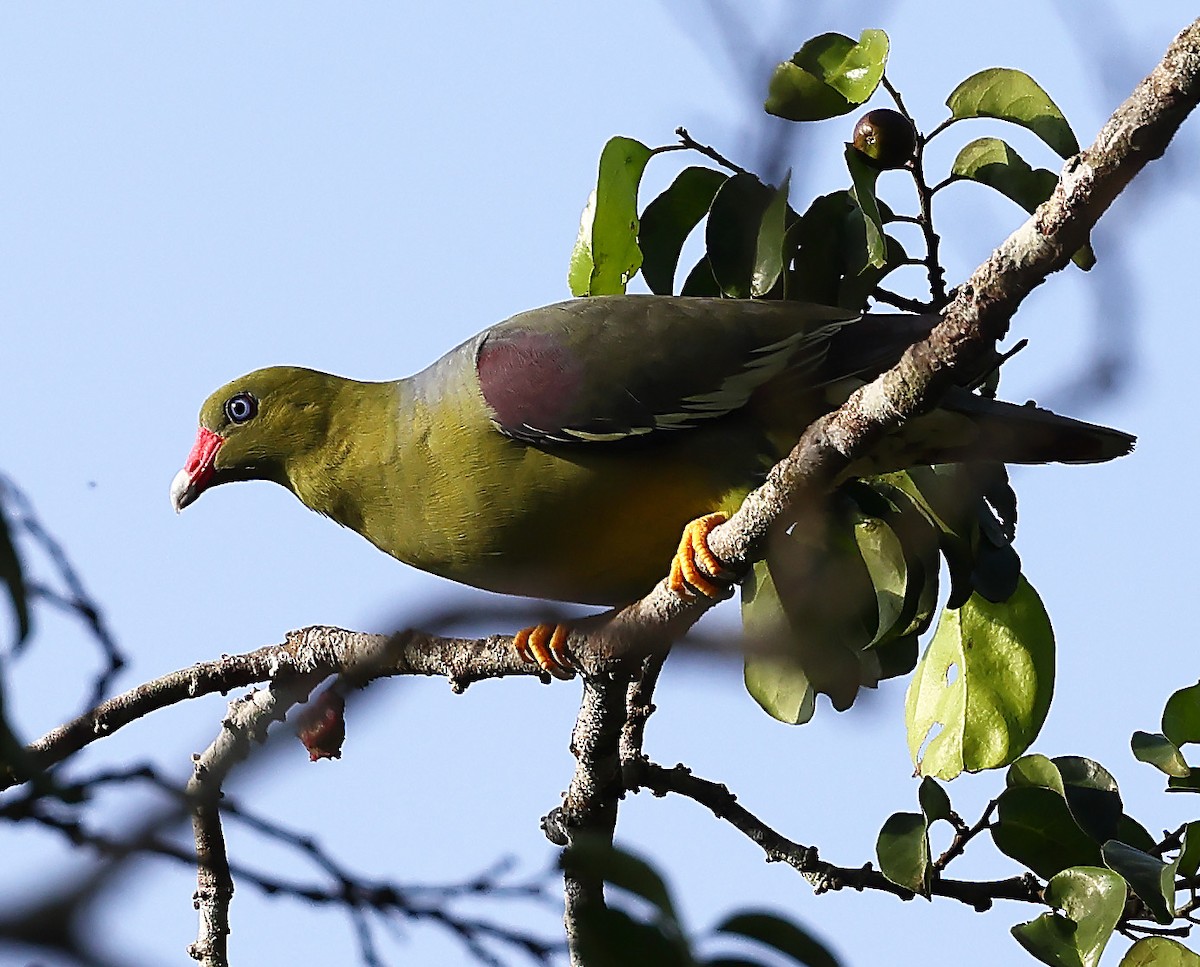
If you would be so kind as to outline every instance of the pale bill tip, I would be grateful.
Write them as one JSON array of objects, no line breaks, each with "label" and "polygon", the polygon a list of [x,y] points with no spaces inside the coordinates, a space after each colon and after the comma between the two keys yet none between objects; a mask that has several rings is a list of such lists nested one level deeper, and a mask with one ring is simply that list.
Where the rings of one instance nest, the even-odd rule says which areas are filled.
[{"label": "pale bill tip", "polygon": [[190,502],[187,498],[191,479],[186,470],[181,469],[172,480],[170,487],[170,498],[172,506],[177,514]]}]

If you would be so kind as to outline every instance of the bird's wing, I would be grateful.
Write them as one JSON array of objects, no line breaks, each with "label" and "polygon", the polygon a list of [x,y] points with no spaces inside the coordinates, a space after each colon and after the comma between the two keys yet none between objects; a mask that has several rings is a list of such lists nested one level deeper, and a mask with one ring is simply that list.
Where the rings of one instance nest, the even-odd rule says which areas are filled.
[{"label": "bird's wing", "polygon": [[845,374],[822,373],[831,338],[859,317],[842,310],[795,302],[760,302],[653,296],[609,296],[574,300],[520,314],[490,329],[480,341],[476,356],[476,375],[494,427],[509,437],[542,444],[620,441],[689,428],[741,409],[760,386],[784,371],[813,387]]}]

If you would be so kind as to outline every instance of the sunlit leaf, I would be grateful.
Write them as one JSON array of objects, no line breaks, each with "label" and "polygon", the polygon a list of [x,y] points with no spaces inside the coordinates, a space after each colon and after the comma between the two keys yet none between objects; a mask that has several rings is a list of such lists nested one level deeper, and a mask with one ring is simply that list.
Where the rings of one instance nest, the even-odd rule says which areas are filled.
[{"label": "sunlit leaf", "polygon": [[1013,927],[1011,932],[1021,945],[1041,962],[1059,967],[1096,967],[1122,913],[1126,895],[1125,884],[1121,877],[1108,870],[1096,867],[1077,867],[1062,871],[1051,879],[1046,888],[1046,902],[1063,913],[1047,913],[1033,921]]},{"label": "sunlit leaf", "polygon": [[1179,690],[1172,694],[1165,705],[1162,720],[1162,733],[1178,747],[1191,743],[1200,742],[1200,683]]},{"label": "sunlit leaf", "polygon": [[883,31],[871,29],[862,32],[858,43],[843,35],[835,33],[822,34],[806,42],[790,61],[779,64],[773,73],[764,107],[768,113],[794,121],[819,120],[843,115],[868,99],[878,86],[883,75],[889,50],[888,38]]},{"label": "sunlit leaf", "polygon": [[[1047,614],[1032,586],[1024,578],[1010,601],[995,605],[974,594],[960,609],[944,611],[934,636],[910,684],[906,701],[906,721],[909,749],[920,774],[948,779],[965,770],[976,771],[1008,764],[1020,756],[1037,735],[1048,711],[1054,680],[1054,641]],[[921,754],[922,746],[935,728],[940,729]]]},{"label": "sunlit leaf", "polygon": [[1177,746],[1162,734],[1137,731],[1131,737],[1131,747],[1134,755],[1138,760],[1152,765],[1169,776],[1181,778],[1189,775],[1191,770]]},{"label": "sunlit leaf", "polygon": [[963,81],[952,93],[946,103],[955,118],[991,117],[1018,124],[1032,131],[1064,159],[1079,152],[1079,144],[1063,114],[1045,91],[1030,76],[1019,70],[1004,68],[991,68],[977,73]]},{"label": "sunlit leaf", "polygon": [[[989,186],[1013,201],[1030,214],[1051,196],[1058,182],[1058,176],[1047,169],[1030,167],[1011,146],[998,138],[984,137],[971,142],[961,149],[952,166],[952,174]],[[1072,259],[1081,269],[1088,270],[1095,264],[1095,255],[1089,243],[1073,254]]]},{"label": "sunlit leaf", "polygon": [[578,236],[571,256],[568,278],[572,295],[581,296],[623,293],[627,283],[641,266],[642,256],[638,244],[637,196],[641,178],[652,151],[632,138],[613,137],[605,146],[601,154],[597,184],[582,215]]},{"label": "sunlit leaf", "polygon": [[681,171],[670,186],[647,205],[641,217],[638,239],[643,256],[641,271],[648,287],[656,294],[671,294],[682,248],[688,236],[708,212],[716,192],[729,176],[712,168],[692,166]]},{"label": "sunlit leaf", "polygon": [[1151,936],[1142,938],[1132,945],[1120,963],[1118,967],[1200,967],[1200,956],[1172,938]]},{"label": "sunlit leaf", "polygon": [[787,633],[783,620],[783,607],[766,561],[758,561],[743,584],[742,595],[742,612],[743,626],[748,642],[771,654],[764,657],[750,653],[745,660],[744,675],[747,691],[769,715],[786,724],[804,724],[810,720],[815,710],[816,693],[798,660],[783,653],[777,644]]}]

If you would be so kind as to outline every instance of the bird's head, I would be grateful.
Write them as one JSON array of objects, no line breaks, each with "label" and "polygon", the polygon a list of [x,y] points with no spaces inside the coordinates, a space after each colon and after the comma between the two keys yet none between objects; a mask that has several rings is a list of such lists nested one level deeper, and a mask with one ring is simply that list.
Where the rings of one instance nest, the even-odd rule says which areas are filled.
[{"label": "bird's head", "polygon": [[325,439],[336,377],[299,367],[272,367],[252,372],[221,387],[208,398],[200,409],[197,439],[185,463],[171,483],[170,498],[177,513],[198,498],[207,489],[221,483],[253,479],[272,480],[288,486],[288,465],[321,444]]}]

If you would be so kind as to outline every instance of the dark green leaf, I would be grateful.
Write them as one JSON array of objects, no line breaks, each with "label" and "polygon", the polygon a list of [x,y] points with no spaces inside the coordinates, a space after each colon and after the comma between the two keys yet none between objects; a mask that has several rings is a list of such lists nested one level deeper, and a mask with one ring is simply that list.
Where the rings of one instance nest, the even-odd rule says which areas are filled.
[{"label": "dark green leaf", "polygon": [[[952,174],[987,185],[1009,198],[1030,214],[1051,196],[1058,182],[1058,176],[1045,168],[1032,169],[1007,142],[996,138],[984,137],[971,142],[961,149],[952,166]],[[1095,264],[1095,257],[1090,245],[1086,245],[1073,255],[1073,260],[1081,269],[1088,270]]]},{"label": "dark green leaf", "polygon": [[1200,742],[1200,683],[1177,691],[1169,698],[1165,706],[1162,718],[1162,733],[1179,748],[1190,743]]},{"label": "dark green leaf", "polygon": [[1116,836],[1123,806],[1116,781],[1106,769],[1094,760],[1075,756],[1060,756],[1051,760],[1060,773],[1067,804],[1075,820],[1082,830],[1099,843]]},{"label": "dark green leaf", "polygon": [[798,660],[786,654],[786,649],[777,644],[785,632],[781,627],[784,611],[766,561],[757,561],[742,586],[742,615],[744,632],[748,642],[759,643],[764,656],[748,653],[745,660],[744,677],[747,691],[769,715],[786,724],[804,724],[810,720],[815,710],[816,693]]},{"label": "dark green leaf", "polygon": [[717,191],[728,178],[726,174],[706,167],[692,166],[683,170],[666,190],[647,205],[641,218],[638,240],[643,256],[642,273],[648,287],[656,294],[671,294],[674,290],[674,280],[682,248],[688,236],[707,213]]},{"label": "dark green leaf", "polygon": [[815,199],[789,232],[796,245],[794,285],[789,288],[789,296],[828,305],[844,305],[838,301],[838,292],[845,266],[842,254],[848,216],[852,213],[861,218],[849,191],[838,191]]},{"label": "dark green leaf", "polygon": [[795,121],[821,120],[845,114],[869,98],[880,82],[886,65],[889,45],[886,34],[879,30],[864,30],[857,45],[851,38],[835,33],[824,34],[807,41],[790,61],[778,65],[770,81],[768,96],[764,106],[768,113]]},{"label": "dark green leaf", "polygon": [[[1054,677],[1054,641],[1047,614],[1032,586],[1025,579],[1009,601],[996,605],[974,594],[960,609],[944,611],[934,636],[911,681],[906,700],[906,723],[910,753],[921,774],[949,780],[964,770],[974,771],[1006,765],[1022,754],[1039,732],[1049,707]],[[931,731],[940,725],[941,730],[920,753]]]},{"label": "dark green leaf", "polygon": [[1200,967],[1200,957],[1177,941],[1167,937],[1144,937],[1132,945],[1118,967]]},{"label": "dark green leaf", "polygon": [[1031,130],[1062,157],[1067,158],[1079,152],[1079,144],[1064,116],[1046,92],[1028,75],[1018,70],[1003,68],[992,68],[980,72],[963,81],[952,93],[946,103],[955,118],[990,117],[1012,122]]},{"label": "dark green leaf", "polygon": [[702,297],[719,298],[722,294],[713,272],[709,258],[706,254],[697,263],[689,273],[681,290],[681,295]]},{"label": "dark green leaf", "polygon": [[648,147],[630,138],[614,137],[605,145],[600,158],[597,186],[583,212],[578,236],[571,256],[568,277],[570,291],[576,296],[624,293],[626,285],[642,264],[642,256],[638,244],[637,196],[641,178],[652,152]]},{"label": "dark green leaf", "polygon": [[1143,902],[1160,924],[1170,924],[1174,918],[1175,909],[1174,894],[1175,874],[1179,861],[1165,862],[1154,856],[1115,840],[1111,840],[1103,844],[1102,855],[1106,866],[1123,877],[1131,889]]},{"label": "dark green leaf", "polygon": [[1062,795],[1051,789],[1031,786],[1017,786],[1006,789],[998,799],[997,820],[991,830],[994,842],[1001,852],[1026,866],[1041,877],[1049,878],[1066,869],[1076,866],[1098,866],[1102,864],[1100,845],[1081,830],[1072,816]]},{"label": "dark green leaf", "polygon": [[929,777],[925,777],[920,784],[918,798],[927,826],[938,820],[950,820],[952,812],[951,804],[948,795],[937,781]]},{"label": "dark green leaf", "polygon": [[752,277],[754,272],[759,234],[764,215],[776,193],[751,174],[738,174],[728,179],[718,190],[713,200],[705,232],[707,251],[713,274],[723,294],[733,298],[748,298],[752,293]]},{"label": "dark green leaf", "polygon": [[866,241],[866,265],[878,269],[886,265],[887,253],[882,217],[876,197],[875,189],[879,174],[879,170],[867,162],[852,145],[846,145],[844,155],[853,185],[852,195],[862,214]]},{"label": "dark green leaf", "polygon": [[1122,913],[1126,894],[1124,880],[1108,870],[1095,867],[1077,867],[1065,870],[1051,879],[1046,890],[1046,902],[1064,913],[1048,913],[1031,922],[1012,927],[1012,933],[1021,945],[1041,962],[1052,965],[1083,967],[1096,967]]},{"label": "dark green leaf", "polygon": [[1189,792],[1193,793],[1200,792],[1200,770],[1191,770],[1187,776],[1178,778],[1172,777],[1168,779],[1167,792]]},{"label": "dark green leaf", "polygon": [[743,605],[753,611],[750,642],[755,656],[790,659],[793,664],[780,663],[781,668],[799,667],[815,692],[828,694],[835,709],[845,709],[853,702],[861,685],[877,682],[860,656],[873,635],[876,616],[875,591],[853,535],[853,524],[845,514],[833,513],[803,522],[789,531],[775,530],[768,537],[764,557],[772,591],[767,591],[765,582],[756,584],[749,599],[743,594]]},{"label": "dark green leaf", "polygon": [[646,923],[618,908],[597,905],[585,907],[580,913],[578,936],[580,960],[589,967],[690,967],[694,962],[683,938],[665,933],[658,924]]},{"label": "dark green leaf", "polygon": [[880,870],[888,880],[915,893],[928,897],[931,874],[931,857],[926,823],[923,815],[914,813],[894,813],[885,821],[877,840],[877,857]]},{"label": "dark green leaf", "polygon": [[913,600],[908,596],[908,568],[903,548],[897,535],[883,520],[870,516],[862,516],[855,524],[855,538],[875,591],[878,614],[876,631],[870,643],[874,645],[892,636],[892,632],[899,630],[903,633],[908,630],[910,616],[906,614],[906,604]]},{"label": "dark green leaf", "polygon": [[1200,867],[1200,821],[1194,821],[1188,823],[1183,834],[1177,873],[1181,876],[1188,877],[1195,876]]},{"label": "dark green leaf", "polygon": [[580,869],[593,876],[644,899],[656,907],[664,919],[673,924],[678,922],[666,883],[651,865],[637,856],[613,846],[599,838],[576,836],[561,858],[564,868]]},{"label": "dark green leaf", "polygon": [[826,946],[797,924],[766,912],[750,911],[735,914],[715,928],[717,931],[734,934],[753,940],[770,947],[806,967],[839,967],[839,962]]},{"label": "dark green leaf", "polygon": [[789,211],[788,198],[790,171],[773,195],[762,216],[755,248],[755,258],[751,276],[750,295],[754,297],[766,296],[776,285],[784,269],[784,243]]},{"label": "dark green leaf", "polygon": [[12,605],[16,621],[16,645],[20,646],[28,637],[31,628],[27,591],[20,559],[12,539],[11,527],[3,507],[0,503],[0,579],[6,586]]},{"label": "dark green leaf", "polygon": [[1131,747],[1134,755],[1138,760],[1152,765],[1169,776],[1180,778],[1190,775],[1190,768],[1184,759],[1178,747],[1162,734],[1134,731],[1131,740]]}]

